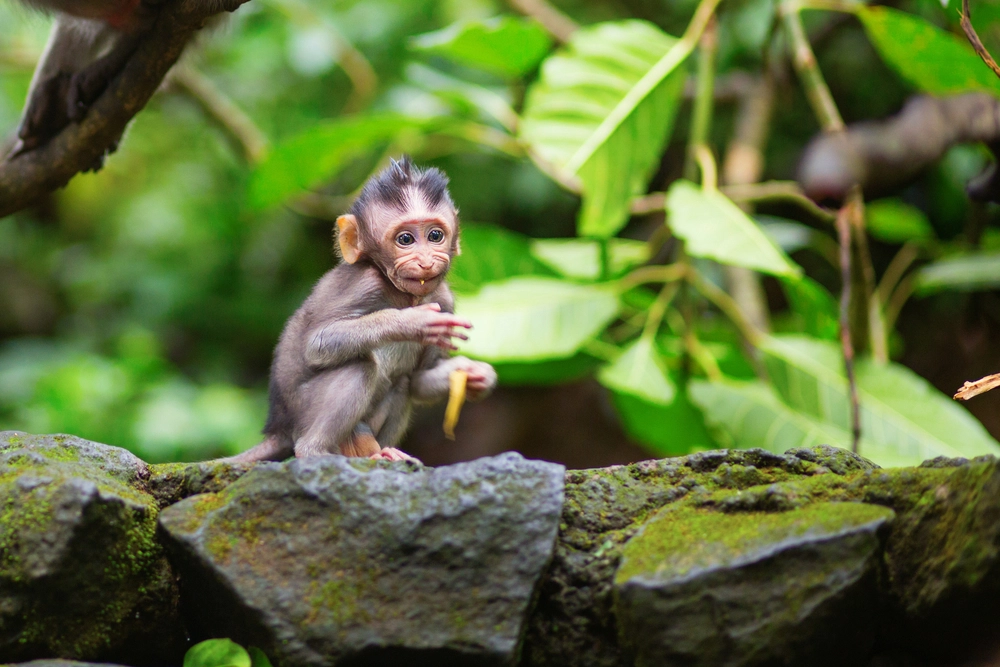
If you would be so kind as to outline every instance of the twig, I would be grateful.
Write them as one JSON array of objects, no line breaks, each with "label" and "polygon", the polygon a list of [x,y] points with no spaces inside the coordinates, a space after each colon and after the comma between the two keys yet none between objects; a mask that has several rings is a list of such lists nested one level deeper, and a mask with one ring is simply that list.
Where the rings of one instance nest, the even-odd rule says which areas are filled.
[{"label": "twig", "polygon": [[640,337],[644,338],[653,339],[658,331],[668,307],[670,303],[679,290],[680,283],[676,282],[669,282],[664,285],[656,299],[646,313],[647,317]]},{"label": "twig", "polygon": [[798,7],[790,0],[784,0],[781,11],[792,51],[793,65],[798,73],[807,97],[824,131],[838,131],[844,129],[844,123],[825,81],[817,65],[816,59],[805,33]]},{"label": "twig", "polygon": [[988,67],[1000,78],[1000,68],[981,41],[971,22],[971,14],[968,0],[963,0],[960,24],[968,40],[971,44],[976,52]]},{"label": "twig", "polygon": [[916,287],[918,272],[911,272],[902,279],[892,293],[885,308],[885,327],[890,331],[894,328],[903,307],[913,293]]},{"label": "twig", "polygon": [[963,400],[967,400],[1000,386],[1000,374],[994,374],[980,379],[974,382],[966,381],[960,389],[954,394],[953,398]]},{"label": "twig", "polygon": [[45,145],[0,163],[0,217],[8,215],[29,205],[43,195],[64,186],[75,174],[92,168],[121,136],[130,120],[145,106],[196,31],[200,29],[211,16],[224,11],[234,11],[247,0],[222,0],[210,3],[194,0],[176,0],[164,3],[151,30],[145,34],[125,67],[90,108],[82,121],[70,124]]},{"label": "twig", "polygon": [[718,45],[716,22],[713,16],[699,39],[698,56],[697,89],[692,116],[692,122],[684,168],[684,178],[694,181],[696,175],[697,148],[708,144],[711,125],[714,97],[715,60]]},{"label": "twig", "polygon": [[[719,190],[734,201],[740,203],[786,202],[796,204],[821,221],[833,223],[836,217],[831,211],[819,206],[805,195],[800,187],[793,181],[769,181],[744,185],[723,185]],[[664,210],[667,193],[655,192],[632,199],[630,207],[632,215],[643,215]]]},{"label": "twig", "polygon": [[842,285],[839,313],[839,324],[841,345],[849,387],[849,397],[851,408],[852,451],[857,454],[860,437],[860,415],[854,367],[854,350],[852,342],[850,322],[850,312],[852,285],[851,257],[852,253],[851,242],[852,230],[851,219],[854,200],[849,200],[839,211],[836,221],[836,226],[840,247],[840,262]]},{"label": "twig", "polygon": [[713,155],[710,149],[704,144],[698,144],[693,147],[693,155],[700,169],[702,177],[702,187],[706,190],[717,190],[718,186],[718,179],[716,163]]},{"label": "twig", "polygon": [[908,242],[903,245],[890,262],[883,275],[877,289],[878,300],[884,306],[889,303],[890,297],[903,278],[910,266],[919,258],[920,248],[916,243]]},{"label": "twig", "polygon": [[573,20],[545,0],[509,0],[509,4],[517,11],[536,20],[558,41],[562,43],[568,42],[571,36],[579,27]]},{"label": "twig", "polygon": [[630,272],[619,280],[619,287],[623,290],[630,289],[646,283],[655,283],[662,282],[667,283],[679,280],[685,277],[690,270],[689,266],[680,262],[664,266],[644,266]]},{"label": "twig", "polygon": [[696,290],[717,307],[730,319],[750,345],[757,347],[764,336],[743,314],[738,305],[729,294],[701,276],[696,270],[690,270],[686,276],[687,282],[693,286]]},{"label": "twig", "polygon": [[265,135],[242,109],[219,89],[215,85],[210,79],[190,64],[182,63],[175,67],[169,75],[169,81],[195,101],[207,116],[217,123],[239,147],[246,162],[252,165],[260,161],[267,149],[269,143]]},{"label": "twig", "polygon": [[861,273],[864,302],[867,306],[868,340],[873,359],[880,364],[888,363],[888,341],[881,306],[875,297],[876,283],[875,272],[868,242],[865,224],[864,200],[859,187],[855,192],[849,195],[848,202],[853,203],[851,221],[855,246],[857,250]]}]

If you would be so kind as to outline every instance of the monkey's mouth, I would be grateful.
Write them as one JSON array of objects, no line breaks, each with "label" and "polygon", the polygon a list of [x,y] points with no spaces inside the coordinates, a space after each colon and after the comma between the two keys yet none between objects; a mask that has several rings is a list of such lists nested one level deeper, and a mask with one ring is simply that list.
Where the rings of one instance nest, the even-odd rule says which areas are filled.
[{"label": "monkey's mouth", "polygon": [[411,276],[400,276],[402,285],[400,285],[405,291],[423,295],[435,289],[443,278],[445,274],[432,274],[434,275]]}]

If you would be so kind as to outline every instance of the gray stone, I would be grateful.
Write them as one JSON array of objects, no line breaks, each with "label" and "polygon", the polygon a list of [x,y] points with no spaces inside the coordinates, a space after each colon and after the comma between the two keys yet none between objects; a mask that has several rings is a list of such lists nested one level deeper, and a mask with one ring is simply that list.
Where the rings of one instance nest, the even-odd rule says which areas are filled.
[{"label": "gray stone", "polygon": [[725,513],[691,506],[665,509],[624,546],[622,562],[615,579],[615,606],[622,646],[638,667],[651,666],[851,665],[862,664],[871,649],[878,606],[877,571],[884,536],[895,514],[887,508],[859,503],[818,503],[786,512]]},{"label": "gray stone", "polygon": [[323,457],[259,466],[220,493],[194,496],[164,510],[160,521],[183,576],[185,601],[200,634],[229,637],[242,644],[259,646],[278,664],[288,667],[395,662],[399,664],[511,664],[515,661],[538,580],[551,557],[562,507],[564,469],[560,465],[531,461],[512,453],[437,469],[337,457]]},{"label": "gray stone", "polygon": [[0,662],[52,657],[121,660],[139,663],[180,657],[183,639],[178,612],[178,591],[166,557],[156,538],[157,504],[142,488],[149,468],[128,451],[67,436],[31,436],[13,431],[0,434]]}]

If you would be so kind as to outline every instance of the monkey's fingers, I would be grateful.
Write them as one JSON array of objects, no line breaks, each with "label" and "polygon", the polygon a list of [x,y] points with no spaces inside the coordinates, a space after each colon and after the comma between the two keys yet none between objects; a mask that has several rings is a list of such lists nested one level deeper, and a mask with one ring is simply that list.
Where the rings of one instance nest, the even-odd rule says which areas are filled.
[{"label": "monkey's fingers", "polygon": [[465,370],[454,370],[449,375],[449,398],[445,413],[443,428],[446,437],[451,440],[455,439],[454,429],[457,424],[463,403],[465,402],[468,374]]}]

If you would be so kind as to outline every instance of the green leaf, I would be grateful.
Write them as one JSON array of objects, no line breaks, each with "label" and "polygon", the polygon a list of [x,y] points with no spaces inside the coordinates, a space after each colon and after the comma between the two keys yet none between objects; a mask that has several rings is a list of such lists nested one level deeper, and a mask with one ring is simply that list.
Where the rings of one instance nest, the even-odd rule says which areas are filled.
[{"label": "green leaf", "polygon": [[[601,241],[587,239],[538,239],[531,242],[531,254],[543,263],[565,277],[583,280],[597,280],[601,278]],[[650,256],[649,244],[641,241],[614,238],[605,241],[608,245],[610,278],[615,277],[640,264],[647,262]]]},{"label": "green leaf", "polygon": [[473,293],[485,284],[523,275],[552,275],[551,271],[531,255],[531,240],[525,236],[494,225],[462,222],[460,233],[461,254],[454,259],[448,277],[449,284],[456,292]]},{"label": "green leaf", "polygon": [[1000,95],[1000,81],[980,59],[964,38],[944,31],[918,16],[885,7],[861,7],[857,13],[880,56],[909,83],[917,89],[936,95],[952,95],[978,90]]},{"label": "green leaf", "polygon": [[601,364],[600,360],[582,351],[568,358],[544,361],[526,362],[521,363],[513,362],[494,362],[493,365],[498,375],[500,383],[508,386],[529,385],[551,385],[560,384],[580,379],[592,373]]},{"label": "green leaf", "polygon": [[229,639],[222,638],[203,641],[191,647],[184,656],[183,667],[251,667],[251,657],[245,649]]},{"label": "green leaf", "polygon": [[778,276],[797,277],[801,272],[798,266],[787,257],[748,215],[722,194],[715,190],[707,191],[686,180],[678,180],[670,187],[667,196],[668,225],[674,234],[685,241],[685,249],[690,255],[712,259],[721,263],[744,267]]},{"label": "green leaf", "polygon": [[405,129],[421,126],[421,121],[396,114],[374,114],[366,116],[346,117],[320,124],[275,146],[251,174],[248,196],[249,205],[255,210],[262,210],[278,205],[289,197],[319,185],[331,178],[350,161],[372,150],[393,138]]},{"label": "green leaf", "polygon": [[684,392],[678,393],[673,402],[668,406],[651,403],[631,394],[612,392],[612,399],[625,431],[630,438],[641,443],[657,456],[675,456],[714,448],[718,446],[706,428],[704,418],[698,408],[693,405]]},{"label": "green leaf", "polygon": [[252,646],[248,648],[248,652],[251,659],[251,667],[273,667],[271,662],[261,649]]},{"label": "green leaf", "polygon": [[918,294],[928,294],[947,290],[966,291],[981,291],[1000,288],[1000,253],[970,253],[936,261],[920,268],[915,286]]},{"label": "green leaf", "polygon": [[539,155],[570,175],[580,176],[583,190],[583,204],[578,220],[578,230],[583,236],[611,237],[624,226],[629,214],[629,199],[644,192],[670,134],[683,89],[685,72],[679,67],[691,49],[646,21],[632,20],[596,24],[576,31],[567,45],[543,63],[540,79],[527,90],[520,135]]},{"label": "green leaf", "polygon": [[838,256],[838,245],[831,237],[821,231],[801,223],[770,215],[754,215],[753,218],[769,238],[786,253],[791,253],[805,249],[809,249],[836,263]]},{"label": "green leaf", "polygon": [[656,405],[669,406],[676,396],[676,390],[672,381],[662,366],[652,338],[642,337],[625,349],[618,359],[601,370],[597,377],[603,385],[615,392],[634,395]]},{"label": "green leaf", "polygon": [[529,19],[502,16],[482,21],[471,21],[459,22],[440,30],[414,37],[410,42],[410,48],[430,54],[441,56],[460,64],[488,71],[509,78],[519,77],[533,70],[551,48],[552,42],[547,32],[536,22]]},{"label": "green leaf", "polygon": [[[724,446],[743,449],[757,447],[780,454],[792,448],[826,444],[851,449],[851,436],[849,432],[792,409],[780,400],[769,386],[760,381],[742,382],[725,381],[717,382],[694,380],[688,385],[692,399],[704,412],[706,420]],[[862,444],[862,451],[868,456],[868,448]]]},{"label": "green leaf", "polygon": [[517,277],[504,282],[487,284],[475,295],[458,297],[456,311],[473,322],[474,327],[469,333],[469,340],[460,345],[463,353],[489,361],[526,361],[564,358],[572,356],[587,342],[603,330],[617,315],[619,307],[617,296],[610,288],[596,285],[582,285],[544,277]]},{"label": "green leaf", "polygon": [[836,340],[839,332],[839,306],[833,296],[820,284],[805,275],[798,278],[782,278],[780,281],[791,306],[792,312],[801,322],[803,332],[821,339]]},{"label": "green leaf", "polygon": [[[862,433],[871,446],[861,454],[883,465],[914,465],[935,456],[966,457],[1000,453],[1000,446],[969,412],[936,390],[913,372],[896,364],[880,365],[863,358],[855,364]],[[840,350],[836,344],[798,336],[775,336],[760,345],[769,376],[776,390],[787,405],[816,419],[844,430],[850,430],[850,406]]]},{"label": "green leaf", "polygon": [[934,231],[926,217],[920,209],[893,198],[878,200],[866,206],[866,226],[870,233],[875,237],[886,242],[895,243],[926,241],[934,238]]}]

